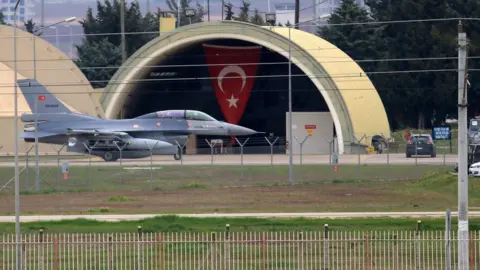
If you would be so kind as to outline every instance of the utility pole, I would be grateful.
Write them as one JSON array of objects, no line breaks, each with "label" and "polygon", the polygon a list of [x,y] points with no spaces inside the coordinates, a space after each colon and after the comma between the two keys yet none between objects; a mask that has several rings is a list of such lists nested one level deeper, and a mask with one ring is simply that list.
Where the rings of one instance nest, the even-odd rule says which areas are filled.
[{"label": "utility pole", "polygon": [[125,9],[124,11],[125,5],[125,0],[121,0],[120,3],[120,12],[121,40],[122,61],[122,64],[126,62],[127,58],[126,49],[125,30]]},{"label": "utility pole", "polygon": [[467,42],[466,33],[464,33],[461,20],[458,25],[458,160],[458,241],[458,270],[469,270],[469,242],[468,205],[468,164],[467,157],[468,153],[467,122],[467,75],[466,77],[467,62],[466,58],[467,52]]},{"label": "utility pole", "polygon": [[44,18],[44,11],[45,1],[43,0],[41,0],[41,27],[43,27],[45,23]]},{"label": "utility pole", "polygon": [[313,16],[312,20],[313,19],[312,21],[315,28],[315,25],[317,25],[317,13],[316,15],[317,11],[316,13],[317,9],[317,0],[313,0],[313,6],[312,4],[313,10]]},{"label": "utility pole", "polygon": [[294,25],[295,29],[298,29],[299,27],[299,16],[300,10],[299,8],[300,4],[300,0],[295,0],[295,16],[294,21],[295,19]]},{"label": "utility pole", "polygon": [[178,0],[177,3],[177,28],[180,28],[181,24],[181,4],[180,0]]},{"label": "utility pole", "polygon": [[207,10],[208,14],[207,12],[208,18],[208,22],[210,22],[210,0],[207,0]]},{"label": "utility pole", "polygon": [[224,18],[224,7],[225,5],[224,0],[222,0],[222,4],[221,2],[222,6],[222,10],[221,8],[222,12],[221,18],[223,19],[221,19],[223,22]]}]

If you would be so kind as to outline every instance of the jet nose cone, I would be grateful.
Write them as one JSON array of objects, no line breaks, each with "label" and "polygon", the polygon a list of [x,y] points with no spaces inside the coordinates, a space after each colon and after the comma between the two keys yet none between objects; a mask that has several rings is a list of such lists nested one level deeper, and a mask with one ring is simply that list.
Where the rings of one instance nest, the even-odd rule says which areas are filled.
[{"label": "jet nose cone", "polygon": [[227,132],[229,136],[246,136],[256,134],[257,132],[251,129],[244,127],[232,124],[228,124],[227,122]]}]

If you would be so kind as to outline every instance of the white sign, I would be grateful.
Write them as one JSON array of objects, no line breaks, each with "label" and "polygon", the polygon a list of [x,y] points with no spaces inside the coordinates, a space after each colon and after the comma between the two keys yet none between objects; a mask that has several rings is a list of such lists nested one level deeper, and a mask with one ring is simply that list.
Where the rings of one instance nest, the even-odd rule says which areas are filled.
[{"label": "white sign", "polygon": [[69,164],[68,162],[64,162],[62,165],[62,173],[68,173],[69,169]]}]

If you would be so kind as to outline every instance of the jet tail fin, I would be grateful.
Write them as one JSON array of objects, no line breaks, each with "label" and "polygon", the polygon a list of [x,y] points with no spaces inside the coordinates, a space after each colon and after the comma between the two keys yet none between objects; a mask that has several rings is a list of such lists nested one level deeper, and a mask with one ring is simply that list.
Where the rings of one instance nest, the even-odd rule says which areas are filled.
[{"label": "jet tail fin", "polygon": [[24,96],[33,114],[34,113],[40,114],[47,113],[71,113],[71,110],[66,107],[56,96],[51,93],[39,83],[33,79],[25,79],[23,80],[18,80],[18,85]]}]

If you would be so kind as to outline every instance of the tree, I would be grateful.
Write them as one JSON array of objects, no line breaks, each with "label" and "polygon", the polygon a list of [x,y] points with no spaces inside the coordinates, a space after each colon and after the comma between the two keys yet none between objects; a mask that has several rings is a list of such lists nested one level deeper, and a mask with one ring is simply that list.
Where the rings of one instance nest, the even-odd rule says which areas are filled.
[{"label": "tree", "polygon": [[264,19],[257,8],[256,10],[255,8],[253,16],[250,18],[250,22],[253,24],[260,25],[266,25],[266,24]]},{"label": "tree", "polygon": [[233,20],[234,18],[233,6],[229,1],[228,3],[224,3],[225,13],[225,20]]},{"label": "tree", "polygon": [[[419,128],[428,128],[431,124],[431,116],[435,113],[438,120],[443,120],[446,114],[456,110],[456,83],[455,74],[451,72],[414,72],[370,76],[372,80],[380,92],[388,111],[393,126],[415,126]],[[381,36],[386,45],[382,50],[382,57],[391,59],[412,58],[435,58],[449,56],[456,53],[456,23],[445,21],[427,22],[388,24],[383,27]],[[377,0],[367,0],[367,4],[370,8],[372,19],[380,21],[388,21],[455,17],[455,13],[452,7],[465,6],[461,4],[451,5],[452,0],[426,0],[422,1],[408,0],[397,1]],[[426,61],[395,61],[379,63],[376,70],[420,70],[457,68],[454,60],[428,60]],[[461,13],[462,18],[466,13]]]},{"label": "tree", "polygon": [[242,0],[242,5],[240,8],[240,12],[238,16],[238,17],[235,18],[235,20],[246,22],[247,22],[251,21],[249,20],[250,16],[249,15],[250,9],[250,5],[251,5],[249,1]]},{"label": "tree", "polygon": [[[94,15],[91,8],[88,9],[86,17],[80,22],[86,36],[84,41],[81,45],[77,46],[79,59],[75,63],[80,67],[84,67],[83,71],[85,75],[90,81],[109,80],[122,63],[121,59],[121,34],[115,34],[101,35],[108,33],[120,33],[120,2],[116,0],[104,0],[104,2],[97,1],[97,14]],[[156,37],[156,34],[150,34],[152,32],[158,32],[159,26],[159,12],[156,14],[148,13],[142,17],[138,1],[133,1],[128,8],[125,3],[125,32],[149,32],[149,34],[138,34],[125,35],[126,51],[127,57],[131,55],[149,41]],[[91,83],[96,87],[104,87],[107,83]],[[105,69],[88,69],[88,67],[110,67]]]},{"label": "tree", "polygon": [[[456,12],[454,8],[458,9],[465,4],[451,4],[452,0],[426,0],[422,1],[410,0],[391,1],[387,0],[367,0],[368,11],[357,6],[353,0],[343,0],[339,7],[335,10],[327,23],[337,25],[321,27],[317,33],[344,51],[352,58],[356,60],[376,60],[359,62],[362,68],[367,72],[374,71],[378,74],[369,73],[369,77],[379,92],[393,128],[412,126],[419,128],[429,128],[432,124],[433,114],[437,120],[442,121],[446,114],[456,110],[456,83],[455,74],[451,72],[403,72],[411,70],[456,69],[455,60],[434,60],[414,61],[410,60],[380,61],[382,59],[437,58],[449,56],[455,53],[456,39],[456,25],[448,21],[387,24],[339,25],[339,23],[412,20],[420,18],[424,19],[475,16],[473,10],[480,11],[479,4],[469,3],[469,16],[465,10]],[[461,2],[467,0],[454,0]]]},{"label": "tree", "polygon": [[0,25],[2,25],[6,24],[5,19],[5,17],[3,13],[3,9],[0,9]]},{"label": "tree", "polygon": [[75,61],[76,64],[90,81],[93,87],[104,87],[107,85],[106,81],[110,80],[117,68],[106,69],[98,68],[101,67],[117,67],[121,65],[121,53],[120,48],[109,41],[107,37],[103,37],[100,41],[86,41],[85,43],[78,47],[78,60]]},{"label": "tree", "polygon": [[[192,0],[180,0],[180,26],[182,26],[190,24],[190,20],[186,15],[186,10],[190,8],[192,8],[191,5]],[[197,2],[195,16],[191,21],[192,23],[196,23],[203,22],[203,18],[205,14],[205,11],[202,5],[201,6],[197,0]],[[178,7],[177,0],[166,0],[166,3],[170,10],[171,11],[175,13],[175,16],[178,16]]]},{"label": "tree", "polygon": [[36,28],[36,24],[34,23],[32,19],[30,19],[26,22],[24,22],[24,26],[27,32],[28,32],[37,36],[41,36],[42,34],[42,32],[38,32],[34,33],[34,32]]}]

